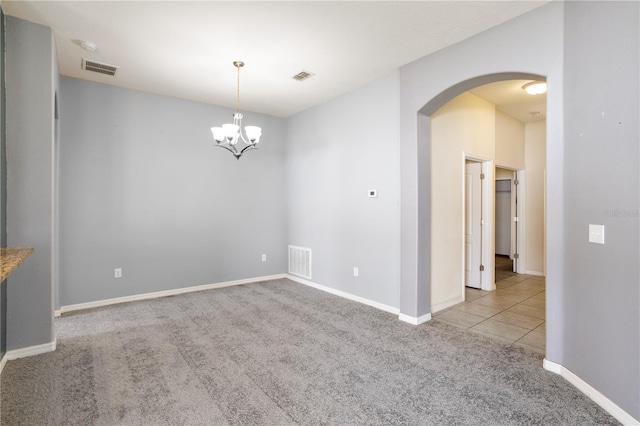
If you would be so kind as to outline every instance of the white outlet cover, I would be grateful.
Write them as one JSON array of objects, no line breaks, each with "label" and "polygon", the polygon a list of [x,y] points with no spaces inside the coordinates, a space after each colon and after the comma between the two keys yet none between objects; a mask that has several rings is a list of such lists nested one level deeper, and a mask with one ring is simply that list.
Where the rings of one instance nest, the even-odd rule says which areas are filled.
[{"label": "white outlet cover", "polygon": [[589,243],[604,244],[605,242],[605,229],[604,225],[589,224]]},{"label": "white outlet cover", "polygon": [[377,198],[377,190],[375,189],[371,189],[369,190],[368,191],[368,197],[371,198]]}]

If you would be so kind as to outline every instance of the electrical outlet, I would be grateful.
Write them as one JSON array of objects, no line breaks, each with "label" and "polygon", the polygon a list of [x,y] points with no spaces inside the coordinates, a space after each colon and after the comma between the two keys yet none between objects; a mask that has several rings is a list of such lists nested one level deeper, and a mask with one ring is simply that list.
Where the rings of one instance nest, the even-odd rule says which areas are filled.
[{"label": "electrical outlet", "polygon": [[122,276],[122,269],[120,268],[115,268],[114,273],[114,277],[117,278],[121,278]]},{"label": "electrical outlet", "polygon": [[266,262],[267,258],[266,254],[262,254],[261,258],[262,262]]},{"label": "electrical outlet", "polygon": [[354,277],[358,277],[359,275],[359,269],[358,267],[354,267],[353,270],[353,275]]}]

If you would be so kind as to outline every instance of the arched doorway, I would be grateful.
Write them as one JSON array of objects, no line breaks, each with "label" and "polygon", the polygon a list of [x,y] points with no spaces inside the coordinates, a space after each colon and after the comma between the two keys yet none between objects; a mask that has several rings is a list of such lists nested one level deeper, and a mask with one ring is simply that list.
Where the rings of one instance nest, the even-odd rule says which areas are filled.
[{"label": "arched doorway", "polygon": [[[544,243],[544,164],[546,95],[530,95],[521,88],[530,83],[530,79],[499,81],[470,90],[454,98],[431,115],[431,237],[430,312],[434,320],[493,337],[541,353],[545,350],[545,287],[543,263]],[[507,183],[506,214],[506,247],[500,249],[506,260],[514,253],[520,253],[521,275],[513,274],[507,277],[492,276],[494,260],[498,259],[498,204],[500,192],[498,183]],[[518,223],[525,231],[519,240],[522,250],[511,251],[511,225]],[[511,197],[511,186],[516,186],[520,192],[519,200]],[[511,216],[518,207],[521,211],[515,223]],[[520,170],[519,180],[514,179],[514,170]],[[509,171],[498,166],[509,166]],[[530,179],[524,180],[525,172]],[[532,221],[525,221],[528,215]]]},{"label": "arched doorway", "polygon": [[405,158],[412,162],[417,160],[416,168],[413,163],[408,167],[402,166],[403,194],[401,265],[401,310],[400,319],[413,324],[419,324],[431,318],[430,305],[431,237],[431,166],[430,162],[431,148],[431,116],[448,102],[459,95],[476,87],[503,80],[517,80],[521,79],[538,80],[546,80],[545,76],[540,74],[519,72],[504,72],[484,75],[468,79],[450,86],[433,97],[415,113],[415,134],[403,134],[402,138],[415,139],[417,158]]}]

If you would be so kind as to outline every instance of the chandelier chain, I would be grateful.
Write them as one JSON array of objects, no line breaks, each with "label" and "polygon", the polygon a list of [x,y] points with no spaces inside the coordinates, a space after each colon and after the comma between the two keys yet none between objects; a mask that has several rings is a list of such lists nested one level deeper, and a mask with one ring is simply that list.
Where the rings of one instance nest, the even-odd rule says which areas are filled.
[{"label": "chandelier chain", "polygon": [[240,70],[241,66],[236,65],[237,71],[237,84],[236,103],[236,109],[239,113],[240,109]]}]

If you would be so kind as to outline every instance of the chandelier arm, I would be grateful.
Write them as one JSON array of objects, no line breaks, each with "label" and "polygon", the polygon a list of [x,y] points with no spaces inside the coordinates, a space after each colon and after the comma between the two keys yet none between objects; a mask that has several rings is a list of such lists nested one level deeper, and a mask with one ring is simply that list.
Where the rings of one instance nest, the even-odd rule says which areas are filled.
[{"label": "chandelier arm", "polygon": [[216,144],[215,146],[223,148],[227,150],[233,154],[235,156],[239,155],[238,154],[238,151],[233,146],[229,147],[230,146],[220,144]]},{"label": "chandelier arm", "polygon": [[251,144],[247,146],[240,151],[240,155],[242,155],[245,151],[253,149],[257,149],[259,148],[255,145],[257,144]]},{"label": "chandelier arm", "polygon": [[242,129],[239,129],[238,133],[240,138],[245,145],[255,145],[249,141],[248,142],[248,138],[245,138],[245,136],[243,133]]}]

